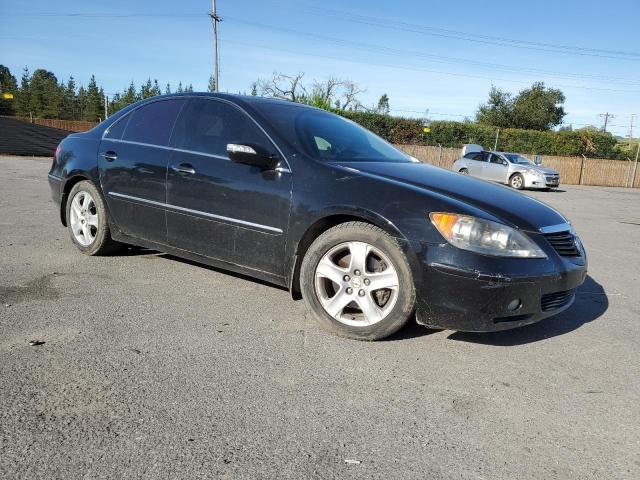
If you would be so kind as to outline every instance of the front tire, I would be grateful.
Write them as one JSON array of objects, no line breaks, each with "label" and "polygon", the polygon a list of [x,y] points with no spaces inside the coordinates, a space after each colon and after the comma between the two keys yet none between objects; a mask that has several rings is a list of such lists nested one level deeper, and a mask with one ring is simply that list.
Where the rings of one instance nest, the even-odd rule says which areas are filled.
[{"label": "front tire", "polygon": [[525,180],[524,182],[524,177],[519,173],[515,173],[515,174],[511,176],[509,183],[512,188],[519,190],[523,190],[524,188]]},{"label": "front tire", "polygon": [[464,175],[468,175],[469,173],[468,169],[467,168],[463,168],[459,170],[459,173]]},{"label": "front tire", "polygon": [[308,249],[301,266],[301,290],[307,304],[316,320],[326,329],[338,335],[359,340],[377,340],[390,336],[404,326],[412,315],[415,303],[415,291],[412,274],[406,257],[395,239],[378,227],[362,222],[349,222],[335,226],[319,236]]},{"label": "front tire", "polygon": [[78,183],[72,188],[67,198],[66,213],[67,225],[72,241],[79,250],[87,255],[103,255],[115,251],[120,245],[111,238],[107,217],[107,213],[102,197],[96,187],[89,181],[84,180]]}]

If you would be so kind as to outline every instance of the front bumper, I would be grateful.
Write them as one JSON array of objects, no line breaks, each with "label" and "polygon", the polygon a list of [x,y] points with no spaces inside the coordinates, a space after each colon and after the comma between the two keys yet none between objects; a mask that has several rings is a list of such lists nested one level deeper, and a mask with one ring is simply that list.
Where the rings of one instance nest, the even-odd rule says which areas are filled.
[{"label": "front bumper", "polygon": [[560,186],[560,179],[559,175],[545,175],[541,176],[533,175],[525,173],[524,175],[525,184],[525,188],[536,189],[556,188]]},{"label": "front bumper", "polygon": [[417,308],[416,313],[418,323],[431,327],[476,332],[499,331],[534,323],[569,308],[575,299],[575,290],[584,282],[587,272],[586,258],[583,249],[580,257],[566,258],[557,255],[544,259],[500,259],[484,257],[460,250],[448,245],[430,245],[423,251],[421,279],[416,285]]}]

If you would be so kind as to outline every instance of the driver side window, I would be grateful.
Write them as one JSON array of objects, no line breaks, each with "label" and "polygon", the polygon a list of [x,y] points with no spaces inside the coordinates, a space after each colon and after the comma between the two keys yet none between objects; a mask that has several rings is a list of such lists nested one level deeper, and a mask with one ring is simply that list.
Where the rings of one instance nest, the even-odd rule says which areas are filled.
[{"label": "driver side window", "polygon": [[490,163],[502,165],[504,164],[503,158],[496,154],[490,154]]},{"label": "driver side window", "polygon": [[172,140],[172,146],[176,148],[228,158],[226,147],[228,143],[245,144],[252,144],[269,148],[270,144],[267,138],[247,115],[233,106],[220,101],[196,98],[192,98],[183,110],[176,124]]}]

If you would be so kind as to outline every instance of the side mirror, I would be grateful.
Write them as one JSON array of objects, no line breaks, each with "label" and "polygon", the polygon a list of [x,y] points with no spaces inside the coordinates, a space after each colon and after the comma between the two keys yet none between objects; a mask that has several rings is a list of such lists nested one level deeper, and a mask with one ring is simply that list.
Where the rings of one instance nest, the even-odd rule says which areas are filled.
[{"label": "side mirror", "polygon": [[230,159],[234,162],[256,166],[264,170],[271,170],[277,165],[279,158],[275,155],[268,152],[264,149],[255,145],[231,143],[227,145],[226,149]]},{"label": "side mirror", "polygon": [[542,165],[542,159],[540,155],[536,155],[534,159],[535,166],[536,165]]}]

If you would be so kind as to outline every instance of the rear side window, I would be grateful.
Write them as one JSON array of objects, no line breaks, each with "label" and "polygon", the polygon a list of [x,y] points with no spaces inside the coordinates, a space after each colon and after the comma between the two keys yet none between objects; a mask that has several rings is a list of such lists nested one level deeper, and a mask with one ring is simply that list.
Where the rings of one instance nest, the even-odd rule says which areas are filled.
[{"label": "rear side window", "polygon": [[271,145],[268,139],[248,116],[233,106],[220,101],[201,99],[191,99],[181,113],[176,125],[172,142],[172,147],[229,158],[225,147],[230,143],[243,144],[255,144],[271,150]]},{"label": "rear side window", "polygon": [[473,160],[482,161],[483,161],[483,156],[482,152],[473,152],[465,155],[465,158]]},{"label": "rear side window", "polygon": [[132,113],[124,131],[123,140],[162,146],[167,146],[178,113],[183,103],[183,100],[173,99],[154,102],[143,106],[137,109]]},{"label": "rear side window", "polygon": [[105,135],[105,138],[114,139],[121,139],[130,117],[130,115],[125,115],[124,117],[118,120],[113,124],[109,127]]}]

